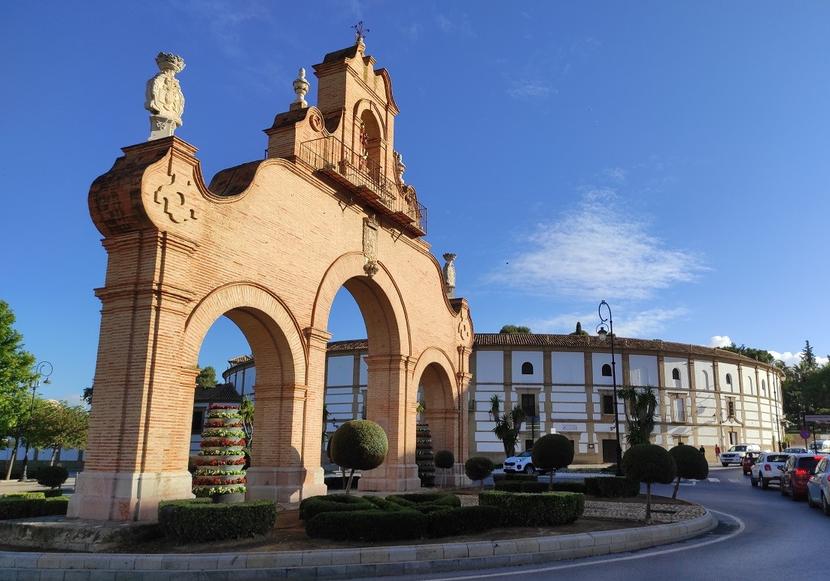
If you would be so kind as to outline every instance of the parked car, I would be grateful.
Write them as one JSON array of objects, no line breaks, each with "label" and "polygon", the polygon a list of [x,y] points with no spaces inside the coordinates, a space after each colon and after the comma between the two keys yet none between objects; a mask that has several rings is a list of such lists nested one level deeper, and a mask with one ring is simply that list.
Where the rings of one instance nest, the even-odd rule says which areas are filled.
[{"label": "parked car", "polygon": [[725,467],[731,464],[741,464],[743,459],[747,452],[753,452],[760,453],[761,449],[759,445],[742,443],[743,444],[732,445],[727,451],[720,454],[720,460],[723,466]]},{"label": "parked car", "polygon": [[744,476],[751,474],[751,467],[755,464],[758,457],[761,453],[751,452],[747,452],[744,456],[741,461],[742,470]]},{"label": "parked car", "polygon": [[506,459],[503,464],[503,468],[504,472],[523,472],[529,474],[534,473],[534,469],[531,456],[532,455],[531,451],[526,451],[514,456],[512,456]]},{"label": "parked car", "polygon": [[808,479],[807,486],[807,502],[811,507],[820,506],[826,516],[830,516],[830,457],[824,457],[817,465],[812,476]]},{"label": "parked car", "polygon": [[808,449],[801,447],[789,447],[784,449],[783,453],[794,454],[804,453],[808,453]]},{"label": "parked car", "polygon": [[782,495],[790,495],[793,500],[799,500],[807,497],[807,483],[817,464],[825,456],[810,454],[794,454],[789,456],[781,470],[782,471],[780,489]]},{"label": "parked car", "polygon": [[780,485],[781,471],[789,455],[788,454],[771,452],[762,452],[751,468],[750,481],[752,486],[758,486],[759,483],[763,489],[768,489],[769,484],[773,482]]},{"label": "parked car", "polygon": [[830,453],[830,440],[819,440],[809,445],[809,451],[817,453],[822,454]]}]

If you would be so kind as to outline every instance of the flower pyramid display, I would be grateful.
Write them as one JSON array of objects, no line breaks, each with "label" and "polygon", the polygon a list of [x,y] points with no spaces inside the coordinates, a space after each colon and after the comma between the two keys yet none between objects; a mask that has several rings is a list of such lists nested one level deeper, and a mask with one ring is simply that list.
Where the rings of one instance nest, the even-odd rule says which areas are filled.
[{"label": "flower pyramid display", "polygon": [[245,462],[244,447],[246,443],[241,414],[238,404],[211,404],[208,408],[202,435],[200,452],[195,461],[197,467],[193,480],[193,492],[198,497],[211,497],[216,502],[243,502],[246,489],[246,477],[244,467]]}]

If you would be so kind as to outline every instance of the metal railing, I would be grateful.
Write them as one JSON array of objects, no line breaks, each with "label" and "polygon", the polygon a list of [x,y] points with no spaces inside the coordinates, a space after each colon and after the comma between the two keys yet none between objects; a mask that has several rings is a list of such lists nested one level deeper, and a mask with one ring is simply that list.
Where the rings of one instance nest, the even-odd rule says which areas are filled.
[{"label": "metal railing", "polygon": [[378,209],[386,211],[391,217],[405,226],[409,223],[416,230],[425,234],[427,225],[427,209],[415,200],[407,200],[401,191],[400,187],[386,178],[382,167],[375,161],[354,151],[334,136],[329,136],[305,142],[300,145],[298,159],[315,170],[322,172],[355,189],[367,201]]}]

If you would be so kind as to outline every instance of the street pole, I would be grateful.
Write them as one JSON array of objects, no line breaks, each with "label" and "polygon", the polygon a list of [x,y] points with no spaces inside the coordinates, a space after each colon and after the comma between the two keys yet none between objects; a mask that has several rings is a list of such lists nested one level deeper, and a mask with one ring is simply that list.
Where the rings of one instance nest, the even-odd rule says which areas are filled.
[{"label": "street pole", "polygon": [[[618,400],[616,369],[613,323],[612,314],[610,305],[603,299],[598,306],[598,312],[601,323],[598,330],[598,335],[602,341],[608,333],[610,335],[611,364],[614,405],[614,413],[616,444],[616,476],[622,476],[622,470],[621,466],[622,458],[622,451],[620,438]],[[609,332],[604,332],[604,325],[607,321],[609,328]],[[603,305],[607,310],[607,317],[603,317]]]},{"label": "street pole", "polygon": [[43,361],[37,364],[35,371],[35,378],[32,384],[32,395],[29,413],[27,420],[26,426],[24,431],[26,444],[25,449],[21,476],[19,482],[25,482],[28,477],[28,455],[30,448],[30,433],[29,435],[34,408],[36,391],[40,384],[40,378],[44,377],[44,384],[50,384],[49,378],[53,371],[53,367],[51,363],[47,361]]}]

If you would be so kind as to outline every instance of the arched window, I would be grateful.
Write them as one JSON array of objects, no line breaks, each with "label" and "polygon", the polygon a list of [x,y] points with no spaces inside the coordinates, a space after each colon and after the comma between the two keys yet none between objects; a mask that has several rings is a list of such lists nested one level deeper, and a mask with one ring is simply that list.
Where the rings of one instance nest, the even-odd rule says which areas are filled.
[{"label": "arched window", "polygon": [[521,374],[524,375],[533,375],[534,371],[534,369],[532,363],[528,362],[523,362],[521,368]]},{"label": "arched window", "polygon": [[766,382],[763,378],[761,381],[761,396],[762,394],[765,398],[767,396],[766,383]]},{"label": "arched window", "polygon": [[748,391],[749,395],[755,395],[754,389],[754,385],[751,377],[747,376]]},{"label": "arched window", "polygon": [[703,380],[703,389],[708,391],[709,389],[709,379],[708,372],[705,370],[701,370],[701,372]]},{"label": "arched window", "polygon": [[726,384],[730,386],[732,386],[732,378],[731,374],[727,373],[726,376]]},{"label": "arched window", "polygon": [[672,371],[672,379],[678,381],[680,380],[680,370],[677,368],[673,368]]},{"label": "arched window", "polygon": [[601,375],[604,377],[611,377],[612,375],[612,370],[611,365],[606,363],[602,365],[601,371]]}]

